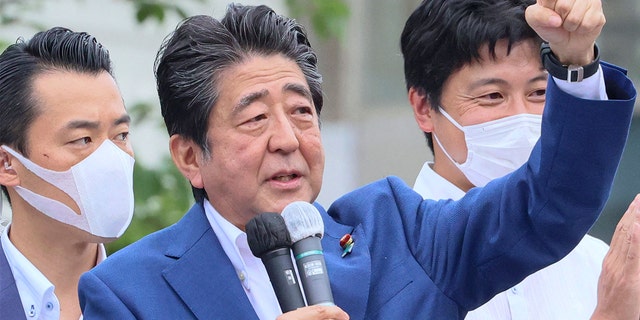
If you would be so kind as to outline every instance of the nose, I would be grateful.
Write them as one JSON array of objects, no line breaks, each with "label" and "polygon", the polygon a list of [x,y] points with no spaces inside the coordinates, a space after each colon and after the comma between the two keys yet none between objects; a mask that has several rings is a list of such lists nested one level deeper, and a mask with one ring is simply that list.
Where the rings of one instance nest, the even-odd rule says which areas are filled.
[{"label": "nose", "polygon": [[271,125],[271,134],[268,147],[270,152],[276,152],[291,153],[298,149],[299,145],[299,142],[297,134],[297,129],[290,119],[284,115],[279,115],[272,120],[274,120]]}]

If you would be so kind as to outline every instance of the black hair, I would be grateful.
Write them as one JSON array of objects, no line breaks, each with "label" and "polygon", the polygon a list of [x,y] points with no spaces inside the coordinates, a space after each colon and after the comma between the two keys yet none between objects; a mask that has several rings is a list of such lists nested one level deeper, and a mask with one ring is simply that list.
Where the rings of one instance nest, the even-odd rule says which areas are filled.
[{"label": "black hair", "polygon": [[[536,0],[424,0],[414,11],[408,19],[402,32],[400,45],[404,60],[404,71],[407,90],[414,88],[422,96],[429,101],[432,109],[438,112],[443,85],[451,75],[464,66],[480,59],[480,50],[484,45],[488,45],[489,52],[495,59],[495,45],[500,40],[507,40],[507,55],[514,45],[523,41],[532,40],[538,43],[542,41],[535,32],[527,23],[524,16],[525,9],[530,5],[534,4]],[[425,133],[429,147],[433,150],[433,142],[430,133]]]},{"label": "black hair", "polygon": [[[224,80],[221,76],[227,69],[242,62],[253,55],[269,56],[274,55],[282,55],[297,63],[305,77],[311,92],[316,111],[319,115],[323,104],[321,84],[322,78],[317,68],[317,57],[310,45],[303,27],[294,20],[277,14],[267,6],[245,6],[237,4],[230,4],[227,9],[226,15],[219,21],[209,16],[201,15],[190,17],[179,24],[174,32],[167,37],[159,50],[154,67],[162,115],[170,136],[178,134],[195,142],[209,156],[210,149],[207,140],[208,122],[212,109],[217,103],[220,93],[219,89],[220,83]],[[192,187],[195,199],[199,203],[208,196],[203,189]]]},{"label": "black hair", "polygon": [[[17,42],[9,46],[0,56],[0,145],[8,145],[28,158],[27,132],[33,121],[39,114],[38,103],[33,95],[33,83],[36,77],[46,72],[57,70],[69,71],[81,73],[98,74],[105,71],[114,76],[108,51],[92,36],[84,32],[74,32],[64,27],[56,27],[37,33],[27,42],[20,38]],[[6,187],[2,185],[2,190],[9,199]]]}]

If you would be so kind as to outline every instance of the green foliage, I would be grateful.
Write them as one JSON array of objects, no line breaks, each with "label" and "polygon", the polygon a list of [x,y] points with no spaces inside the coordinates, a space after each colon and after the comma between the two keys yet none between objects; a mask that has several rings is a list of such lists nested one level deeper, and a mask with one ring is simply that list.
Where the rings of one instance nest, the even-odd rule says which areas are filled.
[{"label": "green foliage", "polygon": [[[136,10],[136,19],[138,23],[142,23],[150,19],[154,19],[160,23],[164,22],[165,17],[167,12],[173,12],[177,14],[181,19],[188,17],[188,13],[181,7],[168,1],[146,0],[131,0]],[[203,0],[191,0],[196,1],[203,2]]]},{"label": "green foliage", "polygon": [[286,0],[285,3],[289,9],[291,17],[308,18],[311,22],[311,26],[315,33],[321,38],[325,39],[335,37],[340,38],[343,36],[350,13],[349,7],[344,0]]},{"label": "green foliage", "polygon": [[[0,26],[5,25],[19,25],[29,27],[35,30],[42,30],[45,28],[37,21],[29,20],[25,19],[23,13],[29,11],[31,12],[40,10],[44,1],[40,0],[0,0]],[[3,51],[8,44],[4,43],[0,44]],[[15,41],[11,41],[12,44]]]},{"label": "green foliage", "polygon": [[4,51],[10,44],[10,43],[1,39],[0,40],[0,52],[4,52]]},{"label": "green foliage", "polygon": [[191,193],[191,188],[188,182],[177,169],[167,156],[159,168],[150,168],[137,161],[134,170],[134,182],[135,210],[131,224],[123,236],[114,242],[107,245],[108,252],[112,253],[150,233],[161,229],[174,223],[180,219],[193,202],[193,197]]}]

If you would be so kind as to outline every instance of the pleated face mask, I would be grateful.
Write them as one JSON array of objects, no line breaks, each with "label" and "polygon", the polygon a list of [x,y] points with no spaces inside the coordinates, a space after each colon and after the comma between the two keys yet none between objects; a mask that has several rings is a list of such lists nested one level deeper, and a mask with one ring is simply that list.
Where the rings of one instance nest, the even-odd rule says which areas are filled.
[{"label": "pleated face mask", "polygon": [[59,201],[42,195],[20,186],[15,187],[16,192],[29,204],[44,214],[58,221],[78,228],[98,237],[109,238],[118,238],[123,234],[131,221],[134,207],[133,184],[133,174],[134,158],[115,145],[112,141],[107,140],[90,155],[66,171],[54,171],[39,166],[7,146],[1,147],[15,157],[31,172],[52,185],[66,193],[76,204],[81,212],[76,212],[68,206]]},{"label": "pleated face mask", "polygon": [[440,112],[455,126],[464,133],[467,150],[467,159],[461,163],[456,162],[449,154],[439,141],[437,135],[433,135],[435,140],[448,158],[456,165],[473,185],[481,187],[486,185],[490,181],[510,173],[526,163],[535,144],[539,138],[541,130],[541,115],[527,114],[519,114],[470,126],[462,126],[440,107]]}]

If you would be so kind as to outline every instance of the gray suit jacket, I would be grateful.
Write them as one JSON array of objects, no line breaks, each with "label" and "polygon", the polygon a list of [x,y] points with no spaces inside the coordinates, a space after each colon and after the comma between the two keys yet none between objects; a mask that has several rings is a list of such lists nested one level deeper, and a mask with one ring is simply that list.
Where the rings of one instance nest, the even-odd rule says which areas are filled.
[{"label": "gray suit jacket", "polygon": [[0,319],[5,319],[9,320],[26,319],[26,317],[22,305],[17,287],[10,267],[7,260],[2,246],[0,244]]}]

